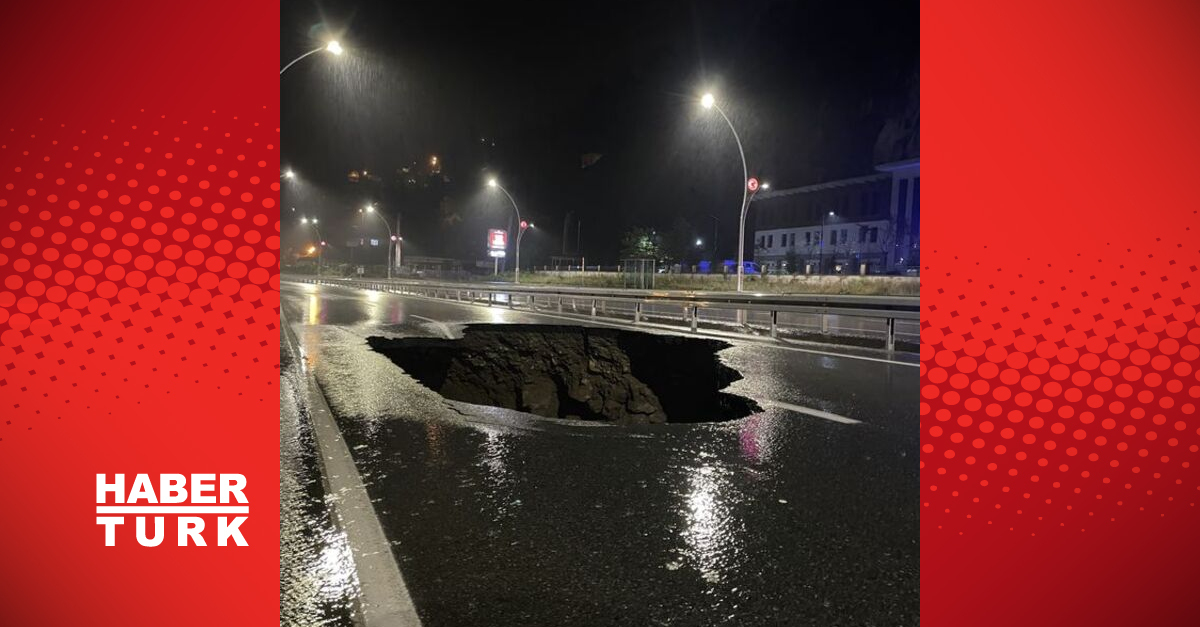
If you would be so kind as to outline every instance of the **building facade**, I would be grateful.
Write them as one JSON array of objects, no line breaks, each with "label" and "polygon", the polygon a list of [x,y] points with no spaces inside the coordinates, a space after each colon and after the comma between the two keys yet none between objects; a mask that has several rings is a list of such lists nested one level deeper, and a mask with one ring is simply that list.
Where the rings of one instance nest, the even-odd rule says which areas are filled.
[{"label": "building facade", "polygon": [[754,258],[767,272],[841,274],[904,272],[919,265],[920,222],[919,217],[920,180],[919,158],[877,166],[874,174],[801,187],[760,193],[754,199],[750,214],[754,224]]}]

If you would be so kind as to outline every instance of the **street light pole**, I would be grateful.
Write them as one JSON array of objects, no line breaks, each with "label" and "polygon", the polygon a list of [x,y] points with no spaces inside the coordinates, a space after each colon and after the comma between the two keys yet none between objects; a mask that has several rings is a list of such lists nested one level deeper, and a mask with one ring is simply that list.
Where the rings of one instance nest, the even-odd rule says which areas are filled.
[{"label": "street light pole", "polygon": [[393,245],[394,245],[394,265],[397,269],[402,268],[402,245],[403,239],[401,235],[400,220],[400,213],[397,211],[396,220],[396,226]]},{"label": "street light pole", "polygon": [[704,108],[715,108],[727,124],[733,135],[738,148],[743,170],[742,186],[743,190],[743,199],[741,207],[739,226],[737,281],[737,292],[743,291],[744,260],[744,248],[745,222],[749,204],[748,175],[748,170],[743,148],[738,133],[725,113],[715,102],[715,98],[710,94],[706,94],[701,98],[701,103]]},{"label": "street light pole", "polygon": [[392,279],[392,247],[395,243],[395,236],[388,221],[380,214],[375,211],[374,205],[370,204],[365,207],[365,211],[376,216],[384,225],[388,232],[389,236],[388,241],[389,243],[386,248],[387,279]]},{"label": "street light pole", "polygon": [[290,62],[280,70],[280,77],[288,69],[294,65],[299,61],[311,55],[321,51],[326,50],[336,55],[340,56],[344,50],[337,41],[331,41],[326,45],[315,48],[301,55]]},{"label": "street light pole", "polygon": [[520,244],[524,230],[522,227],[523,222],[520,215],[519,208],[517,204],[509,192],[498,183],[496,179],[493,178],[488,180],[488,186],[499,189],[509,200],[516,214],[518,228],[518,232],[516,240],[516,263],[514,275],[514,283],[519,283],[520,259]]},{"label": "street light pole", "polygon": [[314,218],[310,220],[302,216],[301,221],[302,224],[311,224],[318,238],[318,258],[317,275],[319,278],[322,274],[323,256],[323,250],[325,243],[317,226],[318,220]]},{"label": "street light pole", "polygon": [[818,274],[823,274],[824,268],[824,252],[826,236],[825,236],[826,216],[832,217],[836,214],[831,210],[828,214],[822,213],[821,228],[819,248],[819,255]]}]

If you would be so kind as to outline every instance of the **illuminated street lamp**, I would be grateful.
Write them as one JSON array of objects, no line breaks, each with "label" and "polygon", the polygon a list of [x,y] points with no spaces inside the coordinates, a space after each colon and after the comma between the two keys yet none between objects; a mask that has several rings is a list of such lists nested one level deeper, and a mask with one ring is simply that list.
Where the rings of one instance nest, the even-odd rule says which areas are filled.
[{"label": "illuminated street lamp", "polygon": [[[325,242],[320,233],[318,226],[318,219],[314,218],[310,219],[306,217],[302,217],[300,221],[302,225],[311,224],[313,229],[316,233],[319,243],[317,251],[318,257],[317,276],[320,277],[322,272],[323,256],[323,249],[325,246]],[[310,249],[309,254],[313,251]]]},{"label": "illuminated street lamp", "polygon": [[743,198],[740,216],[738,254],[737,279],[737,291],[741,292],[743,288],[744,258],[745,222],[749,204],[749,193],[756,190],[749,190],[750,181],[743,148],[736,130],[724,112],[716,103],[714,96],[710,93],[705,93],[699,101],[704,109],[711,109],[715,108],[727,124],[733,135],[738,148],[743,168]]},{"label": "illuminated street lamp", "polygon": [[[387,221],[380,213],[376,212],[375,208],[373,204],[368,204],[361,212],[365,210],[365,212],[376,216],[385,226],[389,235],[389,241],[393,242],[397,241],[396,237]],[[390,281],[392,277],[392,255],[391,244],[387,249],[387,277]]]},{"label": "illuminated street lamp", "polygon": [[337,41],[331,41],[324,45],[313,49],[303,54],[290,62],[280,70],[280,76],[293,65],[306,57],[323,50],[330,52],[336,56],[340,56],[344,50]]},{"label": "illuminated street lamp", "polygon": [[514,282],[519,284],[520,258],[520,245],[522,236],[526,229],[532,226],[521,219],[520,213],[517,204],[509,192],[502,187],[494,177],[487,181],[487,186],[498,189],[507,197],[512,205],[515,212],[519,226],[519,229],[516,240],[516,263],[514,275]]},{"label": "illuminated street lamp", "polygon": [[284,174],[284,177],[290,180],[294,179],[296,175],[295,174],[291,169],[287,169]]}]

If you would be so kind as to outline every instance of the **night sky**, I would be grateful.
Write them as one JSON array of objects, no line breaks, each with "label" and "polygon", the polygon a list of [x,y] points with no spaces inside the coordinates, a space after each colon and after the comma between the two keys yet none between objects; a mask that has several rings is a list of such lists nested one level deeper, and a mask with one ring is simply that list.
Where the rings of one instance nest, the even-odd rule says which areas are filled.
[{"label": "night sky", "polygon": [[[568,253],[574,252],[577,228],[587,263],[616,263],[621,233],[635,225],[666,230],[683,221],[708,241],[719,219],[719,254],[727,256],[735,249],[742,169],[732,135],[715,111],[700,108],[698,95],[711,90],[741,135],[751,173],[782,188],[871,173],[873,164],[906,155],[876,153],[877,138],[885,123],[916,109],[919,44],[918,2],[569,2],[549,3],[329,2],[282,2],[282,65],[333,36],[348,50],[340,57],[321,52],[300,62],[281,78],[282,162],[299,176],[283,188],[285,243],[305,237],[296,223],[300,214],[320,216],[334,258],[347,252],[336,247],[356,234],[359,206],[374,200],[392,221],[399,211],[407,254],[483,259],[486,228],[506,226],[512,209],[484,181],[494,174],[539,228],[526,235],[522,261],[541,264],[563,251],[563,221],[569,222]],[[381,182],[349,183],[347,172],[364,169],[384,176]],[[376,219],[362,225],[366,237],[387,235]],[[430,157],[438,156],[442,176],[428,176]],[[603,154],[592,166],[581,168],[582,155]],[[416,164],[410,176],[396,170]]]}]

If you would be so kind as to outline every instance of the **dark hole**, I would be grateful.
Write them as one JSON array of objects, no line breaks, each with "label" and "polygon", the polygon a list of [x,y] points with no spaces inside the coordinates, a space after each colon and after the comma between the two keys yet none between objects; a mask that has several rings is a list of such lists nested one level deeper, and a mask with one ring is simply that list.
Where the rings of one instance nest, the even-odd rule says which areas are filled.
[{"label": "dark hole", "polygon": [[427,387],[452,400],[519,410],[546,417],[606,421],[629,424],[726,421],[762,411],[753,400],[720,391],[741,377],[740,373],[721,363],[716,353],[730,345],[725,342],[593,327],[545,325],[469,325],[462,339],[412,338],[395,339],[368,337],[369,346],[387,357]]}]

